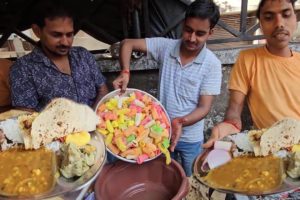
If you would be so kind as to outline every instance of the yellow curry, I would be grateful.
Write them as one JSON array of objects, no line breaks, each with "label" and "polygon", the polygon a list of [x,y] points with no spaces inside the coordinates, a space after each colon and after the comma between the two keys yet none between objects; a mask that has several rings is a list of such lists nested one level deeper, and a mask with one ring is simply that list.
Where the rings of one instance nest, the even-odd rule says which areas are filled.
[{"label": "yellow curry", "polygon": [[283,177],[282,160],[279,158],[273,156],[261,157],[255,157],[241,156],[243,157],[238,157],[223,165],[210,171],[204,179],[208,184],[215,188],[224,189],[243,192],[254,193],[264,192],[272,190],[280,185]]},{"label": "yellow curry", "polygon": [[52,151],[44,149],[34,150],[26,150],[14,148],[0,153],[0,193],[7,195],[29,195],[40,194],[45,192],[51,189],[55,182],[55,155]]}]

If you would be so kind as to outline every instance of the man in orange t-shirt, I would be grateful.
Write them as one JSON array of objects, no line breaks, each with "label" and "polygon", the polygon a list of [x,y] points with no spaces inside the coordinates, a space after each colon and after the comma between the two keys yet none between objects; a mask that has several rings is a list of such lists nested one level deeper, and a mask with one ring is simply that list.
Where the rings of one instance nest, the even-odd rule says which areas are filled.
[{"label": "man in orange t-shirt", "polygon": [[261,29],[266,38],[267,44],[263,47],[242,51],[239,56],[236,63],[233,68],[229,83],[230,97],[229,106],[225,116],[225,120],[214,127],[210,138],[203,146],[205,149],[211,147],[216,140],[230,134],[240,132],[242,127],[241,116],[245,100],[247,101],[251,113],[252,119],[256,128],[267,128],[277,121],[285,117],[292,117],[300,120],[300,97],[299,99],[300,90],[299,86],[300,82],[300,54],[290,50],[288,44],[297,26],[297,20],[294,8],[295,0],[261,0],[257,12],[257,16],[260,22]]},{"label": "man in orange t-shirt", "polygon": [[6,59],[0,59],[0,112],[2,112],[8,110],[10,105],[11,105],[10,93],[9,80],[9,73],[10,67],[12,64],[12,62],[10,60]]}]

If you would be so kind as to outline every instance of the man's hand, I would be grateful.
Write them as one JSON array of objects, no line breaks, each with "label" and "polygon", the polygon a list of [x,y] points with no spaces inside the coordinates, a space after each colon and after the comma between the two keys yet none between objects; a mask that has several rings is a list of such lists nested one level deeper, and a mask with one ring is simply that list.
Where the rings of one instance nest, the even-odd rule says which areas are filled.
[{"label": "man's hand", "polygon": [[212,128],[212,132],[210,137],[207,142],[202,145],[203,148],[208,148],[212,147],[215,141],[220,139],[228,135],[236,133],[238,133],[241,131],[238,128],[231,124],[227,122],[221,122]]},{"label": "man's hand", "polygon": [[179,118],[174,118],[171,123],[172,129],[171,142],[170,151],[173,152],[182,133],[182,129],[183,123],[187,121],[187,119],[186,118],[178,117]]},{"label": "man's hand", "polygon": [[129,73],[122,73],[113,81],[113,85],[114,89],[121,89],[122,94],[124,92],[125,92],[126,89],[129,82],[129,77],[130,77]]}]

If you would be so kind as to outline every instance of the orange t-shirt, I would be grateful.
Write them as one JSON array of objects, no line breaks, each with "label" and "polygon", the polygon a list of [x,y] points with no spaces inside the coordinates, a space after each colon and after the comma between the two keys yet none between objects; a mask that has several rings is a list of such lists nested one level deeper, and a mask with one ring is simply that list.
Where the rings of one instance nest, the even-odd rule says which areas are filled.
[{"label": "orange t-shirt", "polygon": [[12,64],[13,63],[9,60],[5,59],[0,59],[0,106],[6,106],[11,104],[10,92],[9,81],[9,73],[10,67]]},{"label": "orange t-shirt", "polygon": [[229,89],[239,91],[246,95],[247,95],[247,101],[252,117],[254,124],[257,128],[265,128],[270,126],[277,121],[285,117],[291,117],[300,120],[300,53],[294,52],[292,57],[281,57],[270,54],[266,47],[260,47],[258,48],[246,50],[241,52],[232,70],[229,82]]}]

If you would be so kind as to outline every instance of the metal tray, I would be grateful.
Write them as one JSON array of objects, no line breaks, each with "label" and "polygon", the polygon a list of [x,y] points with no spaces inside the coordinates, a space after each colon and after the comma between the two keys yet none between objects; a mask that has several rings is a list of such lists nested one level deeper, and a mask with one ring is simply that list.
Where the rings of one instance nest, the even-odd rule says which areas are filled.
[{"label": "metal tray", "polygon": [[251,196],[271,195],[289,191],[296,189],[300,187],[300,179],[294,179],[287,176],[283,178],[282,182],[280,186],[272,190],[261,192],[263,193],[257,192],[243,192],[230,190],[215,188],[210,185],[205,180],[204,182],[203,177],[207,175],[208,172],[203,172],[201,169],[202,164],[212,149],[207,149],[201,154],[197,157],[194,164],[193,171],[197,178],[201,183],[202,184],[210,188],[212,188],[220,192],[229,193],[239,194]]},{"label": "metal tray", "polygon": [[[137,91],[147,95],[150,97],[151,97],[151,99],[159,104],[166,114],[167,117],[170,124],[171,126],[171,122],[169,117],[165,109],[161,103],[154,97],[150,94],[138,89],[131,88],[127,88],[126,91],[120,96],[125,96],[133,92]],[[116,95],[120,95],[120,88],[109,93],[102,98],[97,104],[95,110],[97,112],[98,107],[103,103],[107,101],[107,100],[116,96]],[[114,156],[121,160],[125,161],[126,162],[133,163],[137,163],[136,160],[128,159],[125,158],[115,154],[112,152],[111,152],[109,148],[106,148],[108,152],[112,154]],[[161,153],[150,159],[147,159],[143,162],[147,162],[152,160],[160,156],[161,154]],[[171,138],[171,128],[170,126],[169,131],[170,135],[169,138]]]},{"label": "metal tray", "polygon": [[64,194],[73,192],[78,191],[84,188],[89,186],[96,178],[105,164],[107,153],[106,153],[104,141],[102,136],[95,132],[91,132],[91,139],[90,144],[91,144],[96,147],[97,151],[96,156],[96,162],[85,174],[78,178],[72,178],[68,179],[61,176],[58,179],[52,190],[49,191],[45,193],[33,196],[18,196],[20,197],[14,196],[1,196],[0,194],[0,199],[2,200],[10,199],[8,200],[15,199],[23,199],[21,200],[28,199],[32,200],[35,199],[41,199],[55,197],[64,195]]}]

